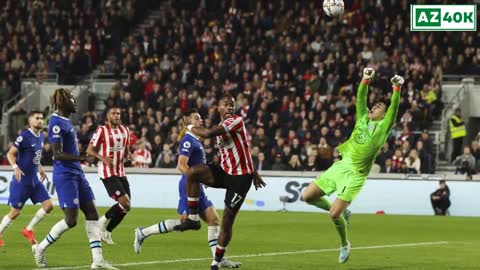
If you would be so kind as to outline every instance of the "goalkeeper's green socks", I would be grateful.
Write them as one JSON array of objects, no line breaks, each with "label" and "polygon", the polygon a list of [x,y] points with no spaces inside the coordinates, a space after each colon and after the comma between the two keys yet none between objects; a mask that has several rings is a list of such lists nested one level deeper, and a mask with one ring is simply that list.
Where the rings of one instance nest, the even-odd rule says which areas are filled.
[{"label": "goalkeeper's green socks", "polygon": [[347,245],[347,224],[345,219],[342,214],[340,217],[336,219],[332,219],[333,222],[336,228],[341,240],[341,245],[342,247]]},{"label": "goalkeeper's green socks", "polygon": [[329,200],[324,197],[321,197],[316,200],[312,202],[308,203],[310,204],[322,209],[323,209],[328,212],[329,211],[330,211],[332,204]]}]

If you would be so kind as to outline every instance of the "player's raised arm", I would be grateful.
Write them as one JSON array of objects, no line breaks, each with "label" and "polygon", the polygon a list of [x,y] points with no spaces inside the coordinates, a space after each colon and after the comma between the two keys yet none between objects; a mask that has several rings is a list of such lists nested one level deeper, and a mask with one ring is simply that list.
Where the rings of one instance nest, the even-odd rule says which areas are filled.
[{"label": "player's raised arm", "polygon": [[362,81],[360,83],[357,90],[357,98],[356,107],[357,119],[359,119],[367,115],[368,113],[367,100],[368,86],[370,82],[373,78],[375,74],[375,72],[373,68],[364,68],[363,73]]},{"label": "player's raised arm", "polygon": [[389,132],[396,120],[399,106],[400,102],[400,96],[401,86],[403,85],[404,81],[403,77],[402,77],[398,75],[393,76],[391,79],[393,89],[393,93],[391,98],[391,102],[389,107],[386,113],[384,120],[386,124],[384,127],[386,132]]}]

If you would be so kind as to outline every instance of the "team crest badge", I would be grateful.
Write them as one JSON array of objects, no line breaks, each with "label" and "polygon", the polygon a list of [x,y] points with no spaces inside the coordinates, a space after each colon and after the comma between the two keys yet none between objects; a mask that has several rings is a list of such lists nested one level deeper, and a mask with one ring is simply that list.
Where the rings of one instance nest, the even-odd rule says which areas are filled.
[{"label": "team crest badge", "polygon": [[374,124],[370,124],[369,126],[369,130],[373,131],[375,129],[375,125]]}]

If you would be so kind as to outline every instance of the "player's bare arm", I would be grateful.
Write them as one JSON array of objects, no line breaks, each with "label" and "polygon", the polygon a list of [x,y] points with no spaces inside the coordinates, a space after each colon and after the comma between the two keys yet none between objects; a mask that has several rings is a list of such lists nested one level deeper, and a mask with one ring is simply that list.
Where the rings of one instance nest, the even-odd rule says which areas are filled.
[{"label": "player's bare arm", "polygon": [[95,157],[91,156],[77,156],[63,152],[62,146],[61,143],[53,143],[52,145],[52,149],[55,160],[70,161],[86,161],[90,163],[94,162]]},{"label": "player's bare arm", "polygon": [[104,164],[105,165],[109,166],[112,165],[113,161],[114,160],[110,157],[106,156],[102,156],[98,153],[98,149],[92,145],[90,144],[87,149],[86,152],[88,157],[89,156],[94,157],[102,161]]},{"label": "player's bare arm", "polygon": [[16,158],[18,153],[18,149],[17,148],[12,146],[8,152],[7,154],[7,158],[14,171],[14,174],[17,181],[20,182],[22,175],[25,175],[17,165],[16,162]]},{"label": "player's bare arm", "polygon": [[253,177],[254,184],[256,191],[258,188],[262,188],[266,186],[266,184],[263,180],[261,176],[259,175],[257,170],[255,170],[252,175]]},{"label": "player's bare arm", "polygon": [[187,129],[196,135],[205,138],[215,137],[216,136],[226,134],[227,132],[223,126],[219,125],[212,127],[213,128],[197,127],[192,125],[188,125],[190,126],[187,126]]},{"label": "player's bare arm", "polygon": [[48,182],[48,176],[47,176],[45,171],[42,165],[39,162],[38,167],[38,172],[40,175],[40,180],[43,181],[47,180]]},{"label": "player's bare arm", "polygon": [[188,156],[180,155],[179,156],[176,169],[180,171],[183,175],[185,175],[189,167],[188,166],[189,157]]}]

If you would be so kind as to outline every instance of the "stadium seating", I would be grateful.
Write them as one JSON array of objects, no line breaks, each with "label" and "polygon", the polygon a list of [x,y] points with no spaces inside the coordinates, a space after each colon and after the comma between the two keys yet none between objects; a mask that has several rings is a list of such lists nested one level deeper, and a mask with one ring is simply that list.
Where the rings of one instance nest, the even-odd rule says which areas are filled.
[{"label": "stadium seating", "polygon": [[[105,102],[107,108],[113,104],[124,107],[123,120],[139,138],[148,142],[154,161],[152,166],[162,167],[164,155],[170,155],[169,160],[175,160],[179,129],[177,122],[182,113],[195,107],[204,118],[207,127],[219,122],[215,103],[222,94],[229,93],[236,97],[238,113],[245,118],[253,151],[254,162],[264,169],[323,170],[339,156],[333,149],[350,135],[355,121],[355,93],[363,68],[369,66],[377,70],[376,78],[370,89],[368,100],[369,106],[380,99],[388,101],[391,90],[390,77],[396,74],[404,75],[406,79],[398,119],[384,152],[377,159],[382,171],[395,172],[413,172],[410,150],[417,149],[422,173],[434,172],[433,141],[424,131],[431,120],[437,118],[442,108],[440,83],[444,73],[469,73],[478,71],[479,50],[474,47],[479,38],[474,32],[409,32],[408,17],[399,15],[398,10],[408,12],[409,6],[402,2],[393,4],[389,1],[345,1],[346,11],[341,20],[328,19],[321,11],[321,1],[281,1],[277,4],[258,1],[239,1],[236,9],[230,8],[229,1],[205,1],[205,7],[193,1],[175,1],[174,7],[163,9],[159,20],[152,22],[137,34],[130,34],[119,42],[114,63],[104,65],[104,70],[130,74],[128,81],[118,82]],[[113,45],[105,41],[108,27],[103,25],[89,35],[97,44],[97,57],[88,57],[89,61],[98,61],[104,53],[103,47]],[[65,61],[69,57],[54,49],[52,44],[42,49],[46,61],[56,55]],[[214,140],[205,140],[207,159],[218,163]],[[77,8],[68,7],[68,12],[59,7],[57,12],[95,14],[95,7],[87,8],[77,4]],[[76,44],[76,31],[68,28],[63,47],[84,44],[83,39]],[[109,12],[103,17],[97,16],[91,21],[84,19],[83,27],[72,23],[78,29],[104,21],[111,24],[111,20],[101,18],[112,16]],[[57,66],[48,64],[49,71],[58,72]],[[450,65],[460,58],[464,60],[462,65]],[[394,153],[397,148],[402,153],[396,159]],[[16,58],[12,54],[8,59],[14,63]],[[99,115],[96,121],[101,121],[103,116]],[[394,164],[391,169],[385,162]],[[54,34],[57,28],[49,30]]]}]

